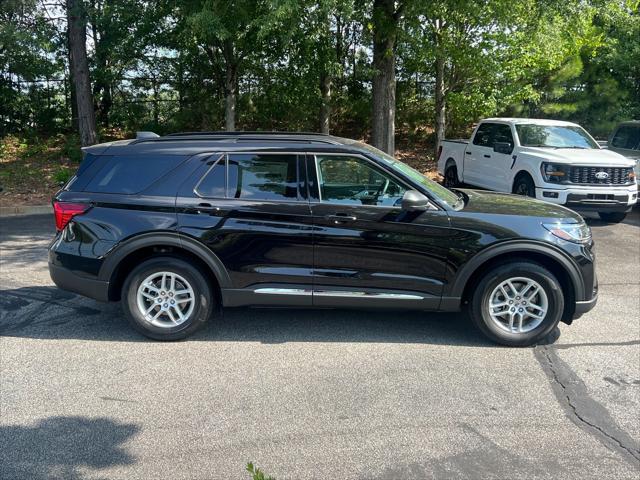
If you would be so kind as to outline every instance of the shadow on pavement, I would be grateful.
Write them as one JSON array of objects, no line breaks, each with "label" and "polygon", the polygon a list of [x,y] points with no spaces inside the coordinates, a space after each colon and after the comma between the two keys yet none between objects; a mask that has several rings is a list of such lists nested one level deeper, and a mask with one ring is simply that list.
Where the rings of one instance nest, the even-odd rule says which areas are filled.
[{"label": "shadow on pavement", "polygon": [[[188,341],[243,341],[269,343],[304,342],[333,342],[408,343],[495,347],[472,324],[465,314],[448,314],[413,311],[379,311],[312,309],[261,309],[235,308],[225,309],[221,318],[212,318],[206,329],[191,337]],[[118,304],[104,304],[87,299],[51,286],[5,289],[0,296],[0,336],[45,339],[75,339],[99,341],[150,341],[133,330],[127,322]]]},{"label": "shadow on pavement", "polygon": [[76,416],[60,416],[43,419],[33,426],[0,426],[0,479],[26,479],[33,480],[59,478],[74,480],[84,478],[80,469],[101,469],[135,463],[135,458],[127,452],[123,444],[137,434],[141,430],[137,425],[117,422],[107,418],[91,418]]}]

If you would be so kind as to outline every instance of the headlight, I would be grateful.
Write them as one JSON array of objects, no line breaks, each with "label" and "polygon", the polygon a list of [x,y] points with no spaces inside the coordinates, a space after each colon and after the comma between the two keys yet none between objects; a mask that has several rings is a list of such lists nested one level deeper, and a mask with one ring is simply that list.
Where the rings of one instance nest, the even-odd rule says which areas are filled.
[{"label": "headlight", "polygon": [[545,182],[552,183],[562,183],[566,181],[567,175],[564,165],[560,165],[548,163],[543,163],[541,166],[541,173],[543,178]]},{"label": "headlight", "polygon": [[591,237],[591,229],[583,222],[581,223],[563,223],[543,224],[544,228],[560,239],[575,243],[587,243]]}]

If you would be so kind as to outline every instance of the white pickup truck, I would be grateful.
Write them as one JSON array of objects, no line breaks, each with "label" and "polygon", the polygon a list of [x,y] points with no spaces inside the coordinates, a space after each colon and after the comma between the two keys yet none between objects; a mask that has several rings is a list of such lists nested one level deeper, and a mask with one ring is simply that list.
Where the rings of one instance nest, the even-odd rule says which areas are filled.
[{"label": "white pickup truck", "polygon": [[635,178],[634,167],[635,162],[607,149],[602,149],[594,139],[579,125],[563,121],[511,118],[491,118],[481,121],[475,129],[470,141],[444,140],[439,147],[438,170],[444,177],[444,185],[450,188],[466,184],[492,190],[525,195],[549,202],[561,204],[575,210],[597,212],[605,222],[621,222],[637,201],[638,191]]}]

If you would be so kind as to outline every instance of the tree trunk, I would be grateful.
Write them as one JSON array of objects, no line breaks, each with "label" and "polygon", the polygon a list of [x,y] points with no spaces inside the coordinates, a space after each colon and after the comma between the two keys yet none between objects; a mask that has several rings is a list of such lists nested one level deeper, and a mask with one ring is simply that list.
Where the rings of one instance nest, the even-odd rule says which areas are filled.
[{"label": "tree trunk", "polygon": [[68,85],[69,87],[69,97],[71,108],[71,127],[74,132],[79,133],[79,131],[77,101],[74,76],[73,75],[73,70],[71,65],[72,61],[71,59],[70,36],[70,30],[68,24],[66,33],[67,37],[67,52],[69,67]]},{"label": "tree trunk", "polygon": [[231,40],[226,40],[224,44],[224,53],[226,74],[225,81],[225,127],[226,131],[235,131],[236,115],[236,99],[238,79],[237,78],[237,64],[232,43]]},{"label": "tree trunk", "polygon": [[78,121],[81,145],[86,146],[95,144],[97,139],[95,121],[86,50],[86,29],[84,5],[81,0],[67,0],[66,5],[69,36],[70,70],[74,82],[78,115]]},{"label": "tree trunk", "polygon": [[322,101],[320,111],[320,132],[324,134],[330,134],[330,120],[331,108],[330,104],[331,98],[331,88],[332,84],[331,77],[327,72],[323,72],[320,78],[320,88]]},{"label": "tree trunk", "polygon": [[372,134],[371,141],[374,146],[391,155],[395,154],[395,99],[396,89],[395,66],[395,45],[400,11],[394,11],[394,0],[375,0],[373,8],[373,70],[374,68],[372,95]]},{"label": "tree trunk", "polygon": [[437,160],[438,149],[445,137],[446,123],[446,103],[444,79],[444,59],[441,52],[438,51],[438,46],[436,43],[435,80],[435,114],[436,134],[435,155]]}]

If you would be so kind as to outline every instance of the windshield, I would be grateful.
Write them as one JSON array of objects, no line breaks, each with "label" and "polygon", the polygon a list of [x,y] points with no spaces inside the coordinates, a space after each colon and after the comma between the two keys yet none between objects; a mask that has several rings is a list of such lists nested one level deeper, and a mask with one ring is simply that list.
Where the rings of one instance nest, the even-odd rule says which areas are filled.
[{"label": "windshield", "polygon": [[597,149],[599,146],[584,129],[578,126],[543,125],[529,124],[518,124],[515,126],[521,146],[528,147],[572,148],[591,149]]},{"label": "windshield", "polygon": [[428,178],[416,170],[404,163],[397,160],[393,157],[378,149],[367,144],[359,142],[354,142],[359,146],[374,154],[374,155],[382,160],[395,170],[408,177],[423,187],[433,195],[454,209],[460,209],[464,204],[463,198],[436,182]]}]

